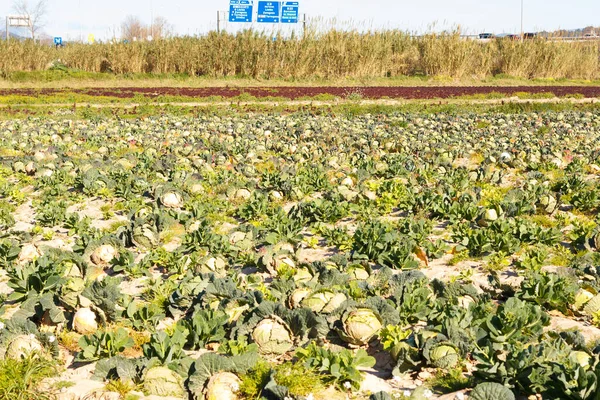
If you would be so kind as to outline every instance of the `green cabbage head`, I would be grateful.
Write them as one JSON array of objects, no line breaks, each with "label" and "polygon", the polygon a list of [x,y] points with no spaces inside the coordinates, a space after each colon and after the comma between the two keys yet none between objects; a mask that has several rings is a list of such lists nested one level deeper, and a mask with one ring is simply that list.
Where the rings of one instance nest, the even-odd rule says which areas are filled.
[{"label": "green cabbage head", "polygon": [[379,333],[382,328],[382,322],[380,317],[371,309],[363,308],[352,311],[348,314],[343,321],[344,339],[352,344],[359,345],[365,345],[375,336]]},{"label": "green cabbage head", "polygon": [[460,357],[455,347],[448,345],[442,345],[437,346],[431,350],[429,355],[431,364],[438,368],[453,368],[458,364]]},{"label": "green cabbage head", "polygon": [[43,350],[42,344],[37,339],[34,335],[20,335],[16,337],[9,343],[5,356],[8,359],[21,360],[19,359],[25,358],[32,353],[41,353]]},{"label": "green cabbage head", "polygon": [[268,354],[283,354],[289,351],[293,346],[293,335],[290,329],[285,322],[276,316],[272,316],[264,319],[258,323],[252,332],[253,341],[257,344],[261,352]]},{"label": "green cabbage head", "polygon": [[234,374],[230,372],[221,372],[212,376],[210,379],[206,389],[206,400],[236,400],[239,398],[238,394],[241,382],[241,380]]},{"label": "green cabbage head", "polygon": [[145,374],[143,387],[145,392],[151,395],[162,396],[169,396],[182,398],[187,397],[183,382],[183,378],[175,372],[166,367],[159,366],[151,368]]}]

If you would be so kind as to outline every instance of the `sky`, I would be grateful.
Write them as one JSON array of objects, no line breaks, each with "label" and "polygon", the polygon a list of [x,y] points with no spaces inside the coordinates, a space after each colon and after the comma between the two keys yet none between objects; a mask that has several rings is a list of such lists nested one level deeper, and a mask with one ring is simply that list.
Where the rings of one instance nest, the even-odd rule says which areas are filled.
[{"label": "sky", "polygon": [[[300,14],[306,14],[309,19],[320,19],[321,26],[334,25],[363,29],[368,28],[392,28],[422,33],[431,29],[440,30],[458,25],[469,35],[483,32],[504,33],[520,33],[521,9],[521,0],[423,0],[419,1],[397,0],[300,0]],[[119,26],[127,15],[134,15],[149,23],[152,16],[163,16],[173,26],[176,33],[194,35],[216,29],[216,15],[218,10],[223,11],[228,10],[229,0],[48,0],[48,10],[44,31],[51,36],[59,36],[72,40],[93,33],[99,40],[119,35]],[[600,25],[600,0],[524,0],[524,31],[530,31],[581,28],[591,25]],[[13,13],[12,0],[0,0],[0,16],[4,25],[4,15]],[[251,26],[247,24],[222,23],[222,28],[231,31]],[[277,28],[271,24],[255,24],[253,26],[270,31]]]}]

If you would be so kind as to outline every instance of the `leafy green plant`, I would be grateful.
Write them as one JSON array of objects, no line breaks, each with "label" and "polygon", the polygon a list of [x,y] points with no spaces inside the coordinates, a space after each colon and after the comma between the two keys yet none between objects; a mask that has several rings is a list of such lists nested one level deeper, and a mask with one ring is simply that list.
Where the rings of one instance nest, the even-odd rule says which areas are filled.
[{"label": "leafy green plant", "polygon": [[225,339],[226,332],[225,327],[228,321],[228,317],[226,313],[219,311],[196,309],[191,316],[191,318],[180,322],[180,326],[189,332],[188,341],[188,346],[194,349],[198,349],[202,348],[209,343],[218,343]]},{"label": "leafy green plant", "polygon": [[15,207],[9,203],[4,201],[0,201],[0,229],[5,230],[11,228],[15,224],[15,220],[13,216],[13,212],[15,211]]},{"label": "leafy green plant", "polygon": [[127,349],[133,347],[134,341],[129,335],[127,331],[121,327],[113,331],[99,330],[92,335],[82,336],[78,343],[82,350],[76,356],[77,361],[93,361],[105,358],[110,358],[120,354]]},{"label": "leafy green plant", "polygon": [[40,205],[36,214],[36,218],[37,222],[46,227],[53,227],[58,225],[62,225],[66,218],[67,203],[63,201],[52,201],[52,202]]},{"label": "leafy green plant", "polygon": [[146,304],[133,301],[127,306],[125,311],[126,321],[130,323],[133,328],[139,331],[154,331],[156,326],[160,320],[162,320],[165,316],[161,307],[153,303]]},{"label": "leafy green plant", "polygon": [[213,230],[210,221],[203,219],[199,221],[197,229],[190,233],[184,236],[182,246],[184,253],[189,253],[201,251],[208,252],[212,254],[228,254],[231,247],[229,242],[226,236],[217,234]]},{"label": "leafy green plant", "polygon": [[416,243],[408,237],[392,231],[392,227],[375,220],[359,225],[353,237],[353,250],[359,255],[364,255],[369,259],[382,265],[397,269],[414,269],[418,268],[418,263],[413,255],[413,251]]},{"label": "leafy green plant", "polygon": [[343,388],[346,382],[356,389],[360,386],[363,378],[358,368],[361,367],[372,367],[375,363],[375,359],[367,354],[362,348],[353,353],[346,349],[335,352],[320,347],[312,341],[307,347],[297,350],[296,356],[300,362],[303,362],[306,367],[324,375],[326,380],[336,383],[339,387]]},{"label": "leafy green plant", "polygon": [[267,216],[273,213],[274,209],[266,196],[259,191],[255,191],[249,199],[237,209],[236,216],[243,219],[248,221],[253,220],[257,220],[264,216]]},{"label": "leafy green plant", "polygon": [[326,240],[328,244],[336,247],[342,251],[346,251],[352,248],[353,242],[352,236],[348,232],[346,228],[340,227],[329,228],[325,226],[323,226],[318,229],[318,231]]},{"label": "leafy green plant", "polygon": [[8,239],[0,239],[0,267],[9,270],[9,266],[18,258],[21,249],[17,241]]},{"label": "leafy green plant", "polygon": [[585,212],[589,212],[595,210],[600,204],[600,195],[599,191],[597,187],[592,187],[586,186],[572,195],[571,200],[572,205],[578,210]]},{"label": "leafy green plant", "polygon": [[97,280],[94,281],[82,291],[82,296],[88,299],[103,313],[102,318],[108,321],[116,321],[121,314],[118,305],[122,302],[123,296],[122,292],[119,286],[121,282],[121,278],[115,277],[116,278],[107,277],[101,281]]},{"label": "leafy green plant", "polygon": [[260,238],[267,244],[273,245],[281,242],[285,242],[293,244],[299,243],[302,238],[301,232],[303,228],[302,220],[294,217],[295,216],[288,216],[281,211],[276,213],[266,220],[261,229]]},{"label": "leafy green plant", "polygon": [[549,323],[549,316],[539,306],[525,303],[517,298],[511,297],[502,305],[498,309],[497,313],[488,317],[484,327],[487,333],[486,338],[495,343],[511,342],[524,340],[541,334],[543,327]]},{"label": "leafy green plant", "polygon": [[506,269],[511,263],[506,254],[502,252],[496,252],[487,257],[487,261],[484,267],[485,271],[502,271]]},{"label": "leafy green plant", "polygon": [[516,296],[523,300],[535,303],[543,307],[548,310],[558,310],[565,314],[569,314],[575,302],[575,297],[579,287],[576,281],[572,278],[549,273],[539,273],[537,272],[526,275]]},{"label": "leafy green plant", "polygon": [[176,365],[186,364],[182,361],[187,357],[183,350],[187,342],[188,331],[177,327],[171,335],[170,335],[163,331],[153,333],[148,343],[144,344],[142,347],[144,356],[150,360],[156,360],[162,365],[168,365],[172,363]]},{"label": "leafy green plant", "polygon": [[147,360],[131,359],[117,355],[117,356],[102,359],[97,362],[93,377],[94,379],[104,381],[109,380],[116,389],[118,384],[118,382],[122,383],[120,387],[125,388],[129,391],[133,390],[140,382],[141,372],[145,366],[144,363]]},{"label": "leafy green plant", "polygon": [[218,348],[218,352],[226,355],[235,356],[250,352],[258,352],[258,346],[254,343],[248,343],[247,337],[241,337],[240,339],[234,340],[229,340],[222,342]]},{"label": "leafy green plant", "polygon": [[538,246],[527,249],[521,260],[517,262],[517,266],[524,269],[528,271],[540,271],[548,257],[548,252],[545,247]]},{"label": "leafy green plant", "polygon": [[459,391],[465,389],[471,388],[473,384],[473,379],[465,375],[461,366],[456,367],[448,370],[439,370],[434,376],[434,377],[427,381],[427,386],[437,391],[441,391],[443,393],[450,393]]}]

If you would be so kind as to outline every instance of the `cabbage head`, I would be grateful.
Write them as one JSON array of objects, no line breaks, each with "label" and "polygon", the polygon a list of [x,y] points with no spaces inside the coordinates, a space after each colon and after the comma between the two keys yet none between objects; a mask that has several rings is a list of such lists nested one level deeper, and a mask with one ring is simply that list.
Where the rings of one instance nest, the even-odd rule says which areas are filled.
[{"label": "cabbage head", "polygon": [[9,344],[6,351],[5,358],[10,359],[19,360],[25,358],[32,353],[41,353],[43,350],[42,344],[40,342],[34,335],[27,335],[23,334],[15,337]]},{"label": "cabbage head", "polygon": [[325,313],[327,314],[332,312],[342,305],[348,298],[342,293],[336,293],[332,291],[328,290],[323,290],[311,294],[306,297],[302,302],[302,306],[309,308],[316,313]]},{"label": "cabbage head", "polygon": [[294,290],[291,294],[288,299],[288,303],[289,307],[293,309],[296,308],[300,307],[301,304],[304,299],[311,294],[312,290],[308,288],[304,287],[303,288],[299,288]]},{"label": "cabbage head", "polygon": [[183,206],[183,200],[182,196],[178,193],[173,191],[170,191],[166,192],[160,196],[160,201],[163,206],[167,208],[179,208]]},{"label": "cabbage head", "polygon": [[132,242],[136,247],[144,249],[151,249],[157,246],[159,242],[159,235],[157,231],[149,224],[134,226],[132,234]]},{"label": "cabbage head", "polygon": [[253,340],[258,346],[262,353],[271,354],[283,354],[289,351],[293,346],[293,335],[291,330],[285,322],[275,315],[260,321],[253,330],[252,335]]},{"label": "cabbage head", "polygon": [[92,334],[96,332],[98,328],[98,326],[95,313],[89,308],[80,308],[75,314],[73,320],[73,329],[78,333],[84,335]]},{"label": "cabbage head", "polygon": [[221,372],[212,376],[209,381],[206,390],[206,400],[236,400],[240,397],[237,395],[242,381],[234,374],[230,372]]},{"label": "cabbage head", "polygon": [[447,345],[441,345],[434,348],[430,353],[431,362],[435,367],[442,368],[451,368],[457,365],[459,359],[459,355],[455,347]]},{"label": "cabbage head", "polygon": [[591,315],[596,313],[600,311],[600,294],[599,294],[588,300],[585,304],[584,309],[583,309],[585,313]]},{"label": "cabbage head", "polygon": [[186,391],[185,391],[182,377],[172,370],[166,367],[159,366],[157,367],[150,368],[145,374],[143,386],[145,392],[151,395],[162,396],[169,396],[181,398],[187,397]]},{"label": "cabbage head", "polygon": [[446,337],[442,335],[432,338],[427,341],[423,350],[423,355],[430,365],[437,368],[449,369],[455,367],[459,362],[461,357],[459,347],[448,341]]},{"label": "cabbage head", "polygon": [[574,351],[570,354],[569,355],[569,359],[575,364],[580,366],[586,370],[589,369],[592,356],[586,352],[582,351]]},{"label": "cabbage head", "polygon": [[373,337],[379,333],[383,326],[381,318],[373,310],[366,308],[360,308],[347,314],[343,320],[343,339],[352,344],[357,345],[364,345],[369,343]]}]

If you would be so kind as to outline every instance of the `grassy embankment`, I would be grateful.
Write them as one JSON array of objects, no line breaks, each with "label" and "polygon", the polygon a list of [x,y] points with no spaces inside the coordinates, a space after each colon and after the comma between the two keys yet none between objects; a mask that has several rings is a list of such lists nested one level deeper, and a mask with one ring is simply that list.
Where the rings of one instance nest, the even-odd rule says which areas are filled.
[{"label": "grassy embankment", "polygon": [[555,103],[532,102],[514,103],[493,103],[465,102],[461,103],[435,102],[411,102],[399,105],[373,104],[362,104],[358,102],[345,102],[337,104],[315,105],[308,104],[296,105],[283,103],[275,105],[266,103],[240,104],[231,104],[226,107],[216,104],[212,105],[192,106],[171,104],[167,105],[158,105],[150,103],[143,104],[132,107],[99,107],[68,105],[58,107],[54,105],[38,106],[12,106],[0,109],[0,119],[12,119],[38,117],[47,117],[71,119],[96,119],[117,117],[123,119],[142,118],[165,115],[189,115],[193,116],[214,115],[243,115],[249,113],[297,113],[305,115],[336,115],[341,114],[353,116],[368,114],[411,113],[433,114],[443,112],[456,114],[483,113],[499,113],[514,114],[526,112],[565,112],[574,111],[599,113],[600,109],[600,103],[575,103],[567,101]]}]

